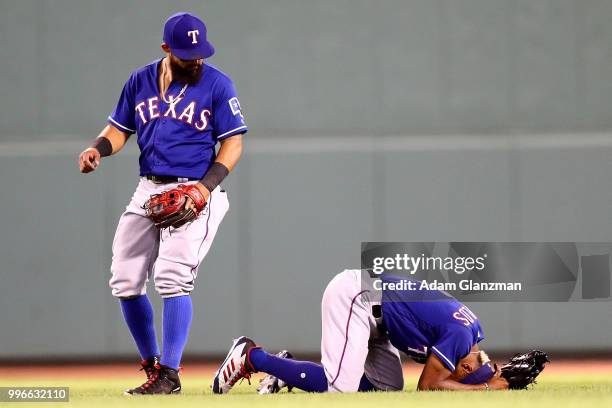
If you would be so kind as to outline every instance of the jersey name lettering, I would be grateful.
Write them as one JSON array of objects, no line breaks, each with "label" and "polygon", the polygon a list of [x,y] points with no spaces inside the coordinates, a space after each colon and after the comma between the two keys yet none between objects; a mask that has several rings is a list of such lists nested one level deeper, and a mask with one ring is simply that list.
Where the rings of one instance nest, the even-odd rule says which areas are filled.
[{"label": "jersey name lettering", "polygon": [[453,318],[454,318],[462,322],[465,326],[469,326],[477,320],[477,318],[474,313],[465,306],[460,307],[457,311],[453,313]]}]

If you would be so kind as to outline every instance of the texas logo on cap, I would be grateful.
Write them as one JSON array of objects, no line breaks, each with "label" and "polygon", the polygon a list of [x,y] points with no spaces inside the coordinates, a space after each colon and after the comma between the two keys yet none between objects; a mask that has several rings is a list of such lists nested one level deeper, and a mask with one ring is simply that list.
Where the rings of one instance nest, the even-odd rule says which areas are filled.
[{"label": "texas logo on cap", "polygon": [[163,40],[169,47],[173,55],[183,60],[194,60],[208,58],[214,54],[214,47],[207,39],[207,30],[204,22],[196,16],[190,13],[184,12],[179,12],[169,17],[164,25]]}]

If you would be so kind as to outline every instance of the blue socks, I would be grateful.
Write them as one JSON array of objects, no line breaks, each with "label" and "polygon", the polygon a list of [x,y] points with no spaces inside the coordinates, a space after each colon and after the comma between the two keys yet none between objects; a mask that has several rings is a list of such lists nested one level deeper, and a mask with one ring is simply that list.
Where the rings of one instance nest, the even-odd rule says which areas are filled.
[{"label": "blue socks", "polygon": [[145,360],[159,355],[159,349],[157,343],[154,321],[154,313],[152,305],[146,294],[132,299],[124,299],[120,300],[121,307],[125,320],[134,339],[142,359]]},{"label": "blue socks", "polygon": [[183,351],[187,342],[189,332],[192,318],[192,301],[190,295],[167,298],[164,299],[163,314],[163,350],[160,364],[164,365],[173,369],[178,370]]},{"label": "blue socks", "polygon": [[[192,306],[191,297],[187,295],[164,299],[163,320],[163,354],[160,363],[174,369],[178,369],[185,345],[187,341],[192,318]],[[146,295],[130,299],[121,299],[120,304],[126,322],[143,360],[149,359],[160,354],[155,331],[153,306]]]},{"label": "blue socks", "polygon": [[358,392],[363,392],[376,391],[375,387],[374,386],[364,374],[361,379],[359,385]]},{"label": "blue socks", "polygon": [[322,366],[312,362],[281,358],[274,355],[270,354],[259,348],[254,348],[250,350],[249,359],[252,365],[256,370],[271,374],[291,385],[307,392],[326,392],[328,389],[327,379]]}]

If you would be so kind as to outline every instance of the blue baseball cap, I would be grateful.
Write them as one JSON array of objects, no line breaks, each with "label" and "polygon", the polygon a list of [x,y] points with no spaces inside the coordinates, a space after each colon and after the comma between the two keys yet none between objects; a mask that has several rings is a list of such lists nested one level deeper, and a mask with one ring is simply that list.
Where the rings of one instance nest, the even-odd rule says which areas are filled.
[{"label": "blue baseball cap", "polygon": [[207,39],[207,30],[204,22],[196,16],[190,13],[184,12],[179,12],[169,17],[164,25],[163,40],[169,47],[173,55],[184,60],[193,60],[207,58],[214,54],[214,47]]}]

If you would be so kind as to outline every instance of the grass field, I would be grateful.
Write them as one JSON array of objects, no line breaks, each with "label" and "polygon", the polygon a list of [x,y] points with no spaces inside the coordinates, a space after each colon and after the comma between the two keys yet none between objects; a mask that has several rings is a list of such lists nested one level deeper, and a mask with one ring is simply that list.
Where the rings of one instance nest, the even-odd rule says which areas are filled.
[{"label": "grass field", "polygon": [[[612,372],[598,371],[587,374],[580,371],[569,370],[545,371],[537,385],[528,391],[459,393],[443,392],[415,392],[416,375],[412,371],[406,374],[406,391],[393,393],[324,394],[308,394],[299,392],[260,396],[255,393],[256,378],[251,386],[245,381],[228,395],[216,396],[210,392],[211,377],[209,373],[194,373],[183,375],[183,393],[179,395],[155,397],[126,397],[121,395],[122,390],[137,383],[141,378],[135,374],[127,376],[122,372],[120,377],[113,377],[113,370],[101,368],[97,377],[90,375],[79,377],[62,376],[54,379],[51,371],[46,375],[38,375],[34,378],[14,377],[9,381],[4,375],[0,378],[0,386],[70,386],[70,403],[20,403],[16,406],[81,406],[85,407],[100,406],[115,408],[142,406],[153,407],[166,407],[170,406],[193,407],[295,407],[303,408],[319,406],[360,408],[365,407],[385,408],[396,407],[441,407],[453,405],[459,407],[513,407],[530,406],[539,408],[550,407],[612,407]],[[12,404],[0,403],[0,406],[15,406]]]}]

